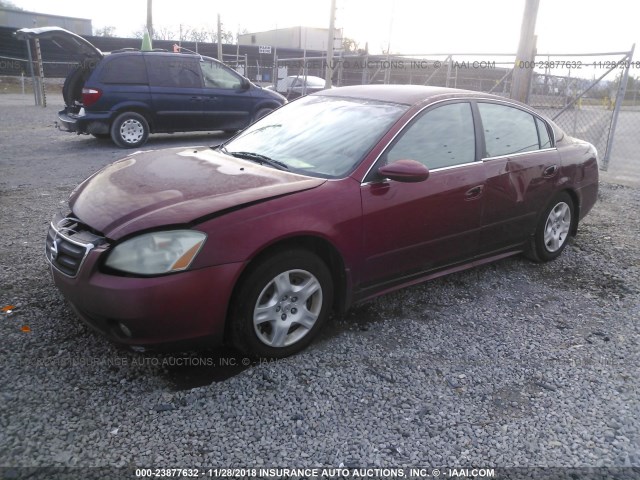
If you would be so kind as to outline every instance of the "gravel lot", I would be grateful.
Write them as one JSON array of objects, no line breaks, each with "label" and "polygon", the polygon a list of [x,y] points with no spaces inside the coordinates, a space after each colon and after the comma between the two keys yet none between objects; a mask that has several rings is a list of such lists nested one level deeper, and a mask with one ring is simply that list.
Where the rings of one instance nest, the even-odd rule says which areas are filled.
[{"label": "gravel lot", "polygon": [[[0,306],[14,305],[12,313],[0,313],[0,467],[68,466],[165,467],[397,467],[402,466],[475,467],[640,467],[640,219],[640,188],[602,183],[599,203],[582,224],[578,236],[557,261],[542,266],[517,257],[406,289],[352,309],[345,319],[335,319],[308,351],[283,361],[244,365],[245,360],[229,350],[178,354],[136,354],[117,348],[79,323],[51,283],[42,249],[49,218],[63,206],[72,188],[92,172],[127,153],[108,142],[54,131],[53,124],[61,98],[50,96],[47,110],[31,106],[32,98],[9,94],[0,96],[0,220]],[[214,134],[153,136],[146,148],[210,144],[225,138]],[[23,474],[25,470],[0,469],[0,478]],[[639,479],[640,469],[626,468],[625,474]]]}]

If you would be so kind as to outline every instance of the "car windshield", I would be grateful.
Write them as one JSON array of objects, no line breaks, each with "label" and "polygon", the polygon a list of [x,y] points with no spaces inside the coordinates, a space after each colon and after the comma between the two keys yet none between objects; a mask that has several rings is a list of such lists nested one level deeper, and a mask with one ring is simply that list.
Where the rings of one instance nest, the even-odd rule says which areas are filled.
[{"label": "car windshield", "polygon": [[271,159],[285,166],[289,170],[309,175],[330,178],[341,178],[350,173],[364,158],[373,147],[409,107],[404,105],[367,100],[326,96],[306,96],[277,110],[249,127],[235,139],[225,145],[224,153],[243,155],[245,159],[248,153]]}]

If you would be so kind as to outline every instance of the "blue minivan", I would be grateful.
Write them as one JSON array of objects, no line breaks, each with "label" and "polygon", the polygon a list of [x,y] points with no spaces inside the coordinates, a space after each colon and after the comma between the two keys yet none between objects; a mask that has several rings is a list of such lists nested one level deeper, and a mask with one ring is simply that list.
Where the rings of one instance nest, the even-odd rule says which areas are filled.
[{"label": "blue minivan", "polygon": [[18,30],[15,36],[20,39],[36,38],[50,40],[65,51],[80,54],[80,62],[68,75],[62,88],[66,109],[59,111],[59,129],[80,134],[90,134],[99,138],[111,138],[115,144],[125,148],[134,148],[145,144],[150,133],[223,130],[229,132],[238,131],[285,103],[286,99],[278,93],[258,86],[217,60],[199,55],[153,51],[139,51],[130,49],[104,54],[84,38],[59,27],[44,27]]}]

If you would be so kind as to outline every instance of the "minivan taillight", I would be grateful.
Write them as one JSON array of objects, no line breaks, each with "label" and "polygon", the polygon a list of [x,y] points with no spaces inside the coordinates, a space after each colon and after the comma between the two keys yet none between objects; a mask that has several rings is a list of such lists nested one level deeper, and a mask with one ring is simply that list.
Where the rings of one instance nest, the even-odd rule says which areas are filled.
[{"label": "minivan taillight", "polygon": [[82,88],[82,102],[84,106],[90,106],[96,103],[102,95],[102,91],[98,89],[88,88]]}]

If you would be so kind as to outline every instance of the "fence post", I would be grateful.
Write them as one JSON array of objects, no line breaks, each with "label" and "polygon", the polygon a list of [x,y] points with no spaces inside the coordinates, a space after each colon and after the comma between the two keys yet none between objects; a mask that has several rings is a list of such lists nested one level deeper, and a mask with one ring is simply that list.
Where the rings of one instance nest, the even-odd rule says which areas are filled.
[{"label": "fence post", "polygon": [[38,64],[39,72],[40,83],[39,87],[41,95],[41,99],[42,107],[46,109],[46,90],[44,80],[44,73],[42,57],[39,39],[35,38],[36,55]]},{"label": "fence post", "polygon": [[41,104],[40,99],[40,93],[37,87],[37,83],[33,66],[33,59],[31,50],[30,39],[27,37],[25,40],[27,47],[29,67],[32,80],[32,85],[34,96],[35,105],[38,106]]},{"label": "fence post", "polygon": [[614,142],[614,137],[617,124],[618,115],[626,93],[626,87],[627,85],[629,72],[635,48],[635,42],[626,56],[621,61],[625,62],[625,68],[619,84],[613,113],[611,123],[609,135],[607,142],[606,151],[603,160],[603,170],[607,171],[610,157]]}]

